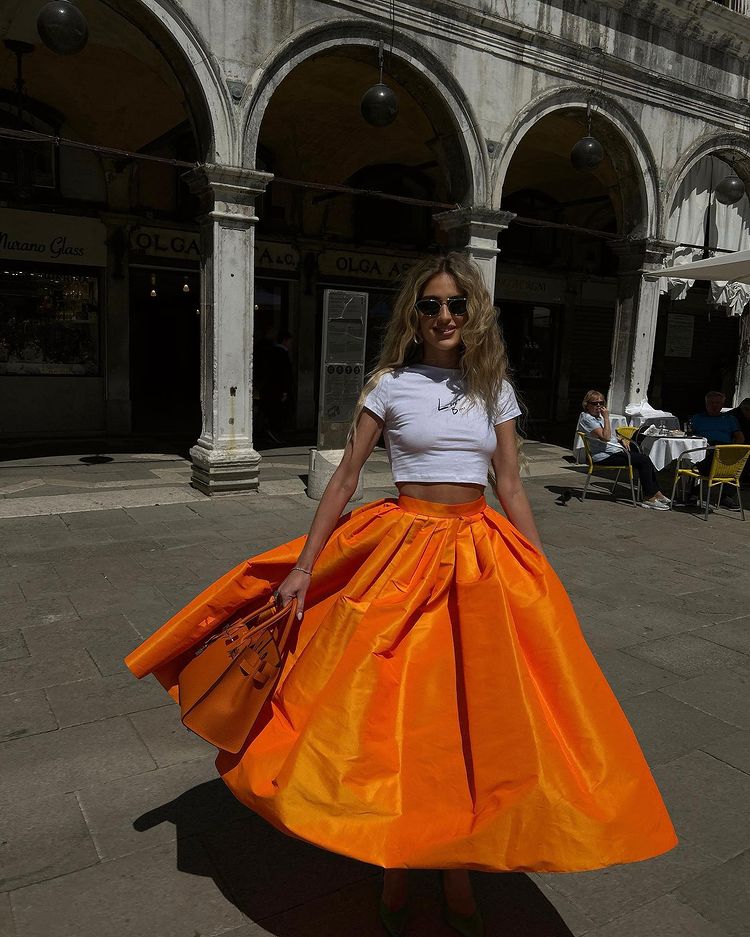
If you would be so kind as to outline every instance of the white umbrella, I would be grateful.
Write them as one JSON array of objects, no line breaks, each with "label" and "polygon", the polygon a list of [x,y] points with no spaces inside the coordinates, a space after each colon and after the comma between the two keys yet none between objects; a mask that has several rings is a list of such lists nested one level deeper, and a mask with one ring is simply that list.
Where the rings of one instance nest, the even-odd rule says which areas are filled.
[{"label": "white umbrella", "polygon": [[667,268],[642,271],[648,279],[666,278],[750,283],[750,249],[717,256],[704,260],[683,264],[678,264]]}]

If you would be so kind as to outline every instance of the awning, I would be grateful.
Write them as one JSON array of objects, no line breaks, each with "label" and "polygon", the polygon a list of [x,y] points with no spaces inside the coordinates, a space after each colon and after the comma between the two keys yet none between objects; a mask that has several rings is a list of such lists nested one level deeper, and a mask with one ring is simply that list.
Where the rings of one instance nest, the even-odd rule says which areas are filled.
[{"label": "awning", "polygon": [[750,249],[748,249],[689,263],[675,265],[667,268],[642,271],[648,279],[665,278],[737,282],[750,284]]}]

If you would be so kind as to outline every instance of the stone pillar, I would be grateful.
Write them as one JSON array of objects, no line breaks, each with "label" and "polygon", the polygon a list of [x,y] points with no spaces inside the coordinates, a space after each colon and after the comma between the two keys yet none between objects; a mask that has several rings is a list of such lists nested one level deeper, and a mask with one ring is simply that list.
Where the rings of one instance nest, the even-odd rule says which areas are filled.
[{"label": "stone pillar", "polygon": [[619,259],[617,304],[611,356],[612,370],[608,401],[610,412],[623,413],[626,405],[637,402],[647,395],[652,365],[660,295],[660,279],[646,279],[640,272],[644,269],[655,269],[662,266],[663,260],[676,245],[670,242],[645,239],[615,241],[608,243]]},{"label": "stone pillar", "polygon": [[480,208],[450,210],[434,215],[433,218],[442,230],[448,233],[451,244],[456,249],[465,250],[478,266],[481,271],[492,300],[494,301],[496,276],[496,258],[499,251],[497,241],[499,233],[507,228],[515,215],[511,212]]},{"label": "stone pillar", "polygon": [[258,488],[260,457],[252,445],[252,371],[254,288],[254,199],[261,195],[272,178],[271,174],[249,169],[204,163],[187,173],[185,179],[202,204],[200,218],[202,251],[201,284],[201,385],[202,433],[191,450],[193,486],[206,495],[229,494]]},{"label": "stone pillar", "polygon": [[733,406],[737,406],[742,400],[750,396],[750,310],[746,310],[739,324],[739,345],[736,376],[735,391]]}]

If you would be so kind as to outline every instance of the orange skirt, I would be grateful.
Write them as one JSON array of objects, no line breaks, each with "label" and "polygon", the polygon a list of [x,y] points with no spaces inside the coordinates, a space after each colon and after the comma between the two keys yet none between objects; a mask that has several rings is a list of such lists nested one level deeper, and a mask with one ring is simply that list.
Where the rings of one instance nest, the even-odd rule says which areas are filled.
[{"label": "orange skirt", "polygon": [[[383,867],[574,871],[645,859],[669,850],[677,841],[670,819],[631,728],[583,638],[567,594],[545,558],[482,498],[467,504],[441,505],[404,497],[371,503],[342,518],[316,563],[304,615],[276,691],[245,747],[237,754],[219,752],[216,767],[235,796],[282,831],[336,852]],[[262,604],[295,563],[305,540],[300,538],[245,561],[208,588],[126,658],[135,676],[153,673],[176,699],[178,674],[199,642],[237,610]]]}]

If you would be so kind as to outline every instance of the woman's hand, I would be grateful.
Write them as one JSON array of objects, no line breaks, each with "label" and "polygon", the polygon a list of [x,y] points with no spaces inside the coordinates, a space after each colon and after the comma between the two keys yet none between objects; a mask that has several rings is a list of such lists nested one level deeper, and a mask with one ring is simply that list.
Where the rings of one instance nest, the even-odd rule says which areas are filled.
[{"label": "woman's hand", "polygon": [[297,619],[301,620],[303,616],[305,597],[311,581],[311,576],[301,571],[293,569],[290,573],[282,582],[274,594],[276,598],[278,607],[283,607],[289,604],[292,598],[296,597],[298,605],[297,608]]}]

